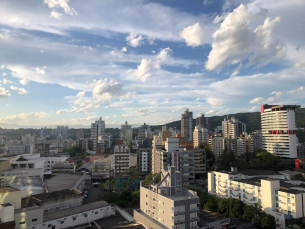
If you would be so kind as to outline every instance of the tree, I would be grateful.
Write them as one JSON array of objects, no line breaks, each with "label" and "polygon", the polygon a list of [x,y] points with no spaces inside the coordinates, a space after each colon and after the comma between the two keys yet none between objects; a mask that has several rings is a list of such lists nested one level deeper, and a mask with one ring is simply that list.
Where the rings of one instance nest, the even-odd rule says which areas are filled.
[{"label": "tree", "polygon": [[115,183],[115,179],[108,179],[102,186],[102,188],[105,190],[109,190],[107,191],[113,192],[116,188]]},{"label": "tree", "polygon": [[[149,185],[149,184],[153,179],[155,177],[159,174],[157,173],[153,174],[150,174],[145,177],[144,182],[143,180],[144,185],[147,185],[145,186]],[[160,176],[156,179],[155,183],[157,184],[161,182],[161,176]]]},{"label": "tree", "polygon": [[257,228],[261,228],[262,226],[261,215],[262,217],[262,209],[261,205],[260,205],[257,203],[256,202],[253,206],[253,215],[252,222],[255,223],[255,224]]},{"label": "tree", "polygon": [[71,158],[77,157],[75,156],[78,154],[82,154],[83,152],[82,148],[78,146],[73,146],[73,147],[68,150],[70,151],[68,151]]},{"label": "tree", "polygon": [[244,212],[242,218],[247,221],[249,222],[252,221],[253,215],[253,210],[254,212],[253,207],[254,206],[248,205],[244,205],[244,209],[243,207]]},{"label": "tree", "polygon": [[217,197],[213,195],[213,196],[211,195],[204,206],[204,209],[207,210],[212,211],[216,211],[218,208],[218,202]]},{"label": "tree", "polygon": [[218,206],[219,206],[219,208],[220,212],[226,216],[227,218],[229,215],[229,199],[223,198],[225,199],[221,199]]},{"label": "tree", "polygon": [[229,201],[230,212],[229,216],[235,218],[242,218],[243,214],[243,211],[244,205],[242,201],[238,199],[230,198]]},{"label": "tree", "polygon": [[205,149],[206,159],[206,163],[207,167],[211,168],[211,166],[212,168],[215,162],[215,155],[213,153],[210,145],[206,143],[202,142],[201,142],[199,146],[200,149]]},{"label": "tree", "polygon": [[262,212],[262,224],[264,228],[265,229],[271,229],[276,228],[276,226],[275,217],[271,215],[267,214],[264,212]]}]

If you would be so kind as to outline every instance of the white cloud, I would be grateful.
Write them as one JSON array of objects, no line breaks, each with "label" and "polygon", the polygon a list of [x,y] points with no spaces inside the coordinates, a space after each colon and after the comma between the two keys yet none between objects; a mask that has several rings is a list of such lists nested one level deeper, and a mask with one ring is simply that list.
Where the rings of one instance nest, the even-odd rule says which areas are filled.
[{"label": "white cloud", "polygon": [[249,111],[251,112],[256,110],[257,107],[252,107]]},{"label": "white cloud", "polygon": [[68,14],[72,16],[75,15],[77,15],[77,13],[74,9],[69,7],[68,2],[70,0],[44,0],[44,3],[48,5],[51,9],[57,8],[61,8]]},{"label": "white cloud", "polygon": [[262,97],[258,97],[254,99],[252,99],[249,103],[251,104],[256,103],[260,103],[265,99]]},{"label": "white cloud", "polygon": [[297,91],[301,91],[304,90],[304,87],[302,86],[298,88]]},{"label": "white cloud", "polygon": [[293,90],[289,91],[287,91],[287,94],[294,94],[295,91]]},{"label": "white cloud", "polygon": [[125,99],[129,100],[136,94],[135,90],[134,92],[129,92],[124,95],[120,97],[120,101],[124,100]]},{"label": "white cloud", "polygon": [[137,33],[130,33],[129,36],[126,37],[126,39],[128,43],[128,45],[132,46],[133,47],[141,46],[143,43],[143,39],[144,39],[140,34],[138,37]]},{"label": "white cloud", "polygon": [[20,84],[25,85],[27,85],[30,80],[26,79],[21,79],[20,81],[19,79]]},{"label": "white cloud", "polygon": [[8,98],[6,97],[11,96],[8,90],[5,90],[5,88],[1,88],[0,86],[0,99],[3,98]]},{"label": "white cloud", "polygon": [[3,84],[13,84],[15,83],[11,81],[6,79],[7,78],[3,79]]},{"label": "white cloud", "polygon": [[136,70],[131,70],[133,69],[128,70],[128,73],[133,72],[133,75],[137,77],[140,81],[144,82],[152,75],[148,72],[153,68],[154,69],[160,69],[160,64],[156,62],[152,62],[152,60],[150,60],[142,59],[141,63],[137,68]]},{"label": "white cloud", "polygon": [[283,57],[285,53],[285,48],[280,39],[272,39],[272,33],[276,25],[281,19],[278,17],[272,20],[269,18],[266,19],[263,25],[258,26],[254,31],[250,26],[250,14],[246,6],[242,5],[236,8],[233,12],[228,14],[218,30],[213,35],[212,49],[208,56],[208,60],[205,67],[209,70],[213,70],[220,69],[226,65],[231,65],[240,63],[244,60],[248,59],[249,61],[247,66],[256,65],[259,67],[266,65]]},{"label": "white cloud", "polygon": [[207,115],[215,113],[215,111],[213,110],[211,110],[205,113],[205,115]]},{"label": "white cloud", "polygon": [[8,104],[6,104],[6,106],[11,106]]},{"label": "white cloud", "polygon": [[156,51],[154,50],[150,51],[153,53],[156,53]]},{"label": "white cloud", "polygon": [[23,88],[19,88],[14,86],[10,86],[10,89],[13,90],[17,90],[18,92],[18,94],[26,94],[29,92],[27,91]]},{"label": "white cloud", "polygon": [[77,97],[84,97],[86,92],[87,91],[80,91],[77,95]]},{"label": "white cloud", "polygon": [[114,118],[118,117],[118,115],[113,115]]},{"label": "white cloud", "polygon": [[31,69],[36,71],[34,72],[44,75],[46,73],[44,69],[47,67],[45,65],[43,68],[35,67],[36,68],[32,67]]},{"label": "white cloud", "polygon": [[53,10],[50,15],[50,17],[52,17],[56,19],[61,20],[61,18],[62,14],[58,12]]},{"label": "white cloud", "polygon": [[182,37],[185,41],[188,47],[189,46],[195,47],[197,46],[205,44],[203,39],[205,35],[205,33],[204,31],[198,22],[192,26],[189,26],[183,29],[184,30],[180,32],[180,37]]},{"label": "white cloud", "polygon": [[239,64],[239,65],[230,76],[231,77],[233,77],[239,74],[240,70],[242,66],[242,63]]},{"label": "white cloud", "polygon": [[95,83],[95,86],[92,93],[93,97],[98,99],[101,100],[109,100],[113,98],[115,96],[120,96],[122,93],[122,89],[123,85],[122,84],[115,81],[116,80],[110,80],[109,83],[106,77],[104,80],[100,80]]},{"label": "white cloud", "polygon": [[164,60],[168,58],[170,53],[173,51],[168,47],[169,48],[161,49],[161,50],[157,56],[157,59]]},{"label": "white cloud", "polygon": [[10,36],[11,35],[0,33],[0,38],[4,40],[8,39]]},{"label": "white cloud", "polygon": [[302,63],[296,63],[295,66],[297,68],[305,67],[305,62],[300,62]]},{"label": "white cloud", "polygon": [[8,74],[4,73],[3,72],[2,76],[6,76]]},{"label": "white cloud", "polygon": [[18,115],[7,116],[0,118],[0,122],[3,123],[17,122],[21,121],[25,121],[25,122],[39,118],[43,118],[48,117],[48,114],[45,112],[34,112],[30,113],[21,113]]},{"label": "white cloud", "polygon": [[67,109],[61,109],[63,110],[59,110],[55,113],[58,114],[66,114],[71,112]]},{"label": "white cloud", "polygon": [[124,46],[121,50],[122,52],[126,52],[127,50],[126,46],[125,48]]},{"label": "white cloud", "polygon": [[193,101],[196,102],[200,100],[200,98],[198,98]]}]

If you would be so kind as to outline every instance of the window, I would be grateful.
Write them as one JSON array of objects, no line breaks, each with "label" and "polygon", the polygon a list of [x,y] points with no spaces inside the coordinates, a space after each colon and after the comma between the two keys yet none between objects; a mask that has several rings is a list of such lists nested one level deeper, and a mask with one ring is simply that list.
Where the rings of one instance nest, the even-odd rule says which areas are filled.
[{"label": "window", "polygon": [[37,218],[33,219],[32,218],[32,222],[38,221],[37,220]]},{"label": "window", "polygon": [[275,194],[278,194],[278,190],[275,190]]},{"label": "window", "polygon": [[86,214],[85,212],[84,217],[87,217],[87,213]]},{"label": "window", "polygon": [[76,217],[72,217],[73,219],[74,222],[76,219]]},{"label": "window", "polygon": [[256,199],[257,198],[253,197],[253,201],[256,201]]},{"label": "window", "polygon": [[276,201],[278,201],[278,197],[276,197]]},{"label": "window", "polygon": [[288,204],[290,204],[290,199],[287,200]]},{"label": "window", "polygon": [[279,207],[278,203],[276,203],[276,207]]},{"label": "window", "polygon": [[64,221],[61,221],[60,224],[64,224]]},{"label": "window", "polygon": [[245,194],[243,194],[243,198],[245,198]]},{"label": "window", "polygon": [[48,224],[48,227],[52,227],[52,224]]},{"label": "window", "polygon": [[253,191],[253,195],[255,195],[255,191]]},{"label": "window", "polygon": [[23,221],[19,223],[21,224],[19,225],[24,224],[25,224],[25,221]]},{"label": "window", "polygon": [[95,212],[95,215],[99,214],[97,213],[99,212]]}]

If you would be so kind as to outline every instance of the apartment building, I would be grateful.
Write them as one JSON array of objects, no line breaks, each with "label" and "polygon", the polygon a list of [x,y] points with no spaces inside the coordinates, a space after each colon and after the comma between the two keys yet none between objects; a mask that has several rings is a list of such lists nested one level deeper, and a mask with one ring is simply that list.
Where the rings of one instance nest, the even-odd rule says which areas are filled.
[{"label": "apartment building", "polygon": [[123,142],[123,143],[128,145],[132,139],[132,125],[128,125],[128,124],[127,120],[124,125],[121,125],[120,137]]},{"label": "apartment building", "polygon": [[91,131],[92,149],[93,151],[97,151],[96,150],[98,146],[98,138],[99,136],[103,136],[105,133],[105,121],[102,120],[102,117],[100,117],[100,119],[91,124]]},{"label": "apartment building", "polygon": [[40,154],[42,158],[43,157],[47,157],[49,156],[50,148],[50,143],[36,143],[35,146],[35,150],[34,150],[36,154]]},{"label": "apartment building", "polygon": [[185,109],[187,110],[181,115],[181,136],[186,138],[190,141],[194,140],[193,139],[193,112],[190,112],[189,109]]},{"label": "apartment building", "polygon": [[75,163],[64,162],[60,162],[55,164],[52,166],[52,174],[65,173],[75,173],[76,167]]},{"label": "apartment building", "polygon": [[34,150],[34,145],[32,144],[24,144],[20,145],[16,145],[6,146],[6,155],[14,155],[29,154],[33,154]]},{"label": "apartment building", "polygon": [[137,153],[137,171],[142,175],[147,175],[151,173],[152,169],[152,148],[138,148]]},{"label": "apartment building", "polygon": [[128,172],[130,165],[129,161],[130,159],[130,155],[129,146],[125,144],[119,144],[114,147],[114,176],[116,177],[120,177],[124,176],[126,172]]},{"label": "apartment building", "polygon": [[[168,171],[162,170],[148,186],[143,186],[142,181],[140,188],[140,209],[134,210],[134,217],[137,222],[142,224],[147,228],[151,228],[162,229],[166,228],[185,229],[198,229],[197,223],[199,220],[198,214],[200,211],[198,207],[199,203],[199,199],[196,192],[186,189],[182,187],[182,176],[180,172],[176,171],[176,167],[169,167]],[[161,175],[161,181],[159,184],[155,184],[155,179]]]},{"label": "apartment building", "polygon": [[212,141],[209,141],[214,155],[215,155],[215,158],[219,158],[222,154],[224,149],[225,149],[224,139],[222,135],[220,134],[215,134],[215,135],[210,137],[210,140]]},{"label": "apartment building", "polygon": [[22,135],[22,143],[26,145],[28,145],[34,143],[35,136],[32,134],[24,134],[26,135]]},{"label": "apartment building", "polygon": [[83,140],[84,136],[84,131],[81,129],[79,129],[76,134],[77,138],[77,142],[78,141],[82,138]]},{"label": "apartment building", "polygon": [[[152,172],[153,174],[158,173],[164,168],[162,168],[164,164],[165,163],[161,163],[161,158],[166,159],[164,158],[167,158],[162,155],[164,151],[161,150],[165,149],[163,145],[153,145],[152,152],[152,157],[151,162],[152,164],[151,169],[152,167]],[[166,163],[166,164],[170,163],[170,161]],[[166,155],[168,155],[167,152]]]},{"label": "apartment building", "polygon": [[261,149],[263,148],[262,143],[262,132],[259,130],[255,131],[250,134],[250,136],[252,140],[252,144],[253,150],[257,149]]},{"label": "apartment building", "polygon": [[207,143],[208,145],[209,139],[209,134],[207,129],[205,128],[200,124],[201,125],[197,125],[194,130],[193,135],[193,147],[195,148],[200,147],[198,146],[202,143]]},{"label": "apartment building", "polygon": [[96,162],[92,163],[92,179],[106,179],[110,177],[111,165],[109,162],[99,161],[97,160]]},{"label": "apartment building", "polygon": [[274,155],[279,156],[283,158],[297,158],[297,142],[295,120],[295,109],[301,107],[298,105],[270,105],[266,104],[261,106],[261,115],[262,137],[262,145],[264,149]]},{"label": "apartment building", "polygon": [[225,138],[233,139],[238,137],[244,133],[246,133],[246,124],[243,123],[238,120],[237,118],[228,116],[222,122],[222,133]]},{"label": "apartment building", "polygon": [[302,202],[305,194],[305,188],[299,185],[304,182],[297,181],[285,181],[285,175],[267,171],[248,170],[239,172],[233,169],[233,171],[224,171],[218,172],[214,171],[208,173],[208,192],[216,195],[221,198],[234,198],[239,199],[248,205],[252,205],[256,203],[262,206],[262,210],[269,214],[275,216],[277,227],[282,227],[289,224],[295,220],[302,220],[305,215],[305,204]]}]

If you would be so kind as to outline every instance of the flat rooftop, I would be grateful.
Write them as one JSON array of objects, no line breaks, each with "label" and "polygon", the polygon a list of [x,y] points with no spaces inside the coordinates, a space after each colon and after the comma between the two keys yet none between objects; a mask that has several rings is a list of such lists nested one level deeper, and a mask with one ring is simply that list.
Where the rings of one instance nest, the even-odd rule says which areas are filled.
[{"label": "flat rooftop", "polygon": [[23,212],[26,212],[36,210],[42,208],[39,206],[32,206],[30,207],[26,207],[17,209],[13,212],[16,214],[19,214]]},{"label": "flat rooftop", "polygon": [[94,202],[92,203],[79,206],[62,210],[46,214],[44,214],[43,218],[43,222],[46,222],[62,218],[73,215],[85,212],[96,209],[101,208],[108,206],[110,206],[110,204],[104,201],[97,201],[99,202]]},{"label": "flat rooftop", "polygon": [[83,175],[75,174],[59,173],[61,174],[58,174],[54,177],[46,181],[45,184],[48,191],[51,192],[58,191],[66,189],[72,189],[73,186],[81,179]]}]

